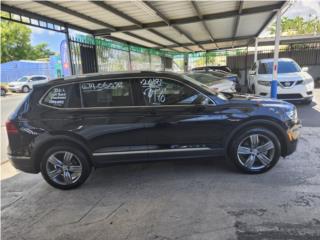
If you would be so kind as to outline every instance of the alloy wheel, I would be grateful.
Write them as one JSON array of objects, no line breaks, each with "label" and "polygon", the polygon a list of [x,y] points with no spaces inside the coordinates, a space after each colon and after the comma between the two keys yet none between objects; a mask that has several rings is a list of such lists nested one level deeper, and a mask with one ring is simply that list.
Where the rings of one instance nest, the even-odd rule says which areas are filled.
[{"label": "alloy wheel", "polygon": [[73,184],[77,182],[81,176],[82,172],[82,166],[81,162],[77,156],[73,153],[66,151],[58,151],[49,156],[49,157],[46,164],[46,169],[48,177],[53,181],[58,184],[63,185],[68,185]]},{"label": "alloy wheel", "polygon": [[243,139],[240,143],[237,149],[237,157],[241,165],[250,170],[260,170],[270,165],[274,157],[275,151],[275,146],[271,139],[268,136],[260,134],[252,134]]}]

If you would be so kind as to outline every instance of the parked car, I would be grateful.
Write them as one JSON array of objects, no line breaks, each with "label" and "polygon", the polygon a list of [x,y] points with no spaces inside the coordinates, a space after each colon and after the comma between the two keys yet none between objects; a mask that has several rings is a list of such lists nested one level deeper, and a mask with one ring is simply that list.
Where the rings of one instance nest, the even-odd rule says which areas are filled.
[{"label": "parked car", "polygon": [[48,77],[43,75],[32,75],[30,76],[24,76],[20,78],[16,81],[12,82],[9,83],[9,90],[13,92],[22,92],[26,93],[30,91],[33,87],[35,85],[46,83],[49,81]]},{"label": "parked car", "polygon": [[270,170],[277,162],[281,156],[287,156],[295,151],[299,134],[300,123],[295,106],[287,102],[236,95],[217,93],[206,86],[185,75],[163,72],[140,71],[140,72],[85,75],[51,81],[47,84],[35,86],[33,90],[11,116],[6,124],[9,141],[9,157],[16,168],[26,172],[35,173],[41,172],[45,180],[54,187],[68,189],[81,185],[89,176],[92,166],[101,167],[109,164],[142,161],[195,158],[202,157],[227,156],[239,170],[248,173],[260,173]]},{"label": "parked car", "polygon": [[218,92],[224,92],[235,93],[236,91],[235,87],[236,85],[235,83],[227,79],[217,77],[211,74],[207,73],[201,73],[195,72],[197,73],[190,73],[186,74],[187,76],[192,78],[200,82],[201,83],[206,85],[211,89]]},{"label": "parked car", "polygon": [[7,94],[8,90],[6,86],[2,84],[1,85],[1,96],[5,96]]},{"label": "parked car", "polygon": [[204,66],[200,67],[197,67],[192,69],[192,71],[203,71],[201,70],[210,71],[208,70],[215,71],[222,71],[230,73],[232,73],[231,69],[227,66]]},{"label": "parked car", "polygon": [[236,89],[239,93],[241,90],[241,88],[237,74],[234,74],[220,70],[213,70],[209,68],[201,67],[203,68],[198,67],[200,68],[196,68],[192,69],[192,72],[201,73],[207,73],[212,75],[218,77],[222,78],[227,79],[234,82],[235,84]]},{"label": "parked car", "polygon": [[[306,68],[301,68],[294,60],[287,58],[280,58],[278,65],[278,88],[277,90],[278,94],[277,96],[279,99],[291,101],[301,101],[306,103],[310,103],[312,102],[314,87],[314,81],[311,75],[308,74]],[[265,97],[269,97],[271,90],[271,85],[273,69],[273,59],[261,59],[254,65],[249,73],[249,77],[248,86],[251,91],[257,95]]]}]

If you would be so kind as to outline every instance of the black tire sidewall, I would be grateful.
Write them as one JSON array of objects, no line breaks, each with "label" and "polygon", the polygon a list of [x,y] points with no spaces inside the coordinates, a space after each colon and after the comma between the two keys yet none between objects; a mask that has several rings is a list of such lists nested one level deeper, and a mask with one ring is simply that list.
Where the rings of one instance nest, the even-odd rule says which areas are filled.
[{"label": "black tire sidewall", "polygon": [[[43,177],[51,186],[61,189],[66,190],[75,188],[83,184],[86,180],[90,174],[91,170],[91,166],[87,159],[88,158],[81,149],[78,148],[73,146],[53,146],[46,151],[41,160],[40,165],[40,170]],[[82,166],[82,172],[80,177],[77,182],[74,183],[69,185],[61,185],[51,180],[48,175],[46,169],[46,164],[48,160],[49,156],[58,151],[68,151],[74,154],[78,157],[81,162]]]},{"label": "black tire sidewall", "polygon": [[[259,127],[255,128],[247,129],[239,133],[232,142],[230,148],[230,158],[233,163],[237,168],[243,172],[248,173],[254,174],[263,173],[273,168],[278,161],[281,155],[281,146],[280,142],[278,138],[273,132],[268,129]],[[252,170],[245,167],[239,162],[237,155],[237,150],[239,145],[242,140],[252,134],[259,134],[267,136],[273,143],[275,147],[275,151],[274,156],[270,164],[264,168],[257,170]]]}]

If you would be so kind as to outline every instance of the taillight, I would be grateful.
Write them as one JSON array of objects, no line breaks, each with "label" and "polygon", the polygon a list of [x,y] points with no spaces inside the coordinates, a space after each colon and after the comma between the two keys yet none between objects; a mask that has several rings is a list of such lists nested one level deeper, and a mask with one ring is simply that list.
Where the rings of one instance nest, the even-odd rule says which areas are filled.
[{"label": "taillight", "polygon": [[11,121],[7,121],[6,124],[6,129],[8,134],[17,134],[18,132],[18,130],[14,123]]}]

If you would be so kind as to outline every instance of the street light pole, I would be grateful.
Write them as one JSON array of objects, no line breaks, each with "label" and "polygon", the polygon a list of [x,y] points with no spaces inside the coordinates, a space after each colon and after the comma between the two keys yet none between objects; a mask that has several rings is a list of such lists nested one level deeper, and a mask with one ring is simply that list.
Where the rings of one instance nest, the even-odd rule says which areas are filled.
[{"label": "street light pole", "polygon": [[281,11],[279,10],[278,9],[277,14],[276,26],[275,41],[274,56],[273,67],[273,75],[271,85],[271,98],[277,99],[277,94],[278,76],[278,67],[279,49],[280,38],[281,28]]}]

